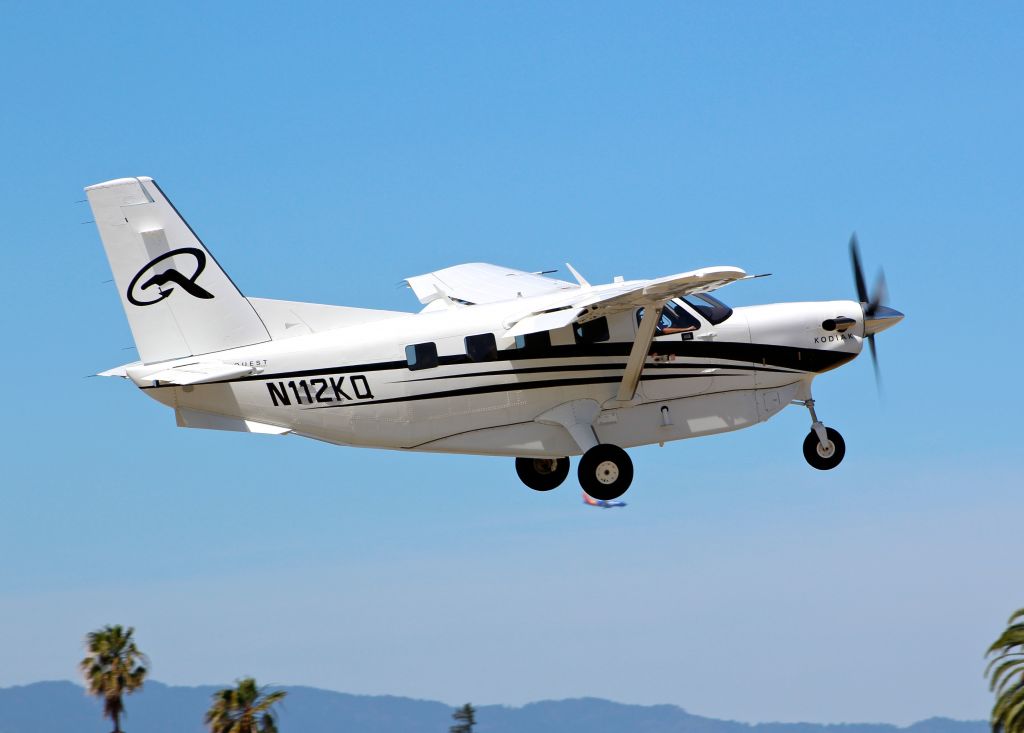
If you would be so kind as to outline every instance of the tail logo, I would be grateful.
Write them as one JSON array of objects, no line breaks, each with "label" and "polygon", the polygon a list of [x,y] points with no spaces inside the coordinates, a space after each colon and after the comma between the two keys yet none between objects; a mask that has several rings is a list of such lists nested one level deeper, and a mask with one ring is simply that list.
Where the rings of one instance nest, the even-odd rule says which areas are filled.
[{"label": "tail logo", "polygon": [[[127,290],[127,300],[135,306],[148,306],[162,301],[174,292],[174,287],[165,289],[161,286],[173,283],[192,296],[201,299],[212,299],[216,297],[195,282],[205,269],[207,260],[205,253],[197,248],[186,247],[168,251],[151,260],[134,276]],[[178,270],[171,268],[154,274],[139,285],[139,281],[159,263],[178,255],[191,255],[195,260],[195,269],[190,277],[183,276]],[[154,299],[139,300],[153,294],[141,292],[154,286],[159,296]]]}]

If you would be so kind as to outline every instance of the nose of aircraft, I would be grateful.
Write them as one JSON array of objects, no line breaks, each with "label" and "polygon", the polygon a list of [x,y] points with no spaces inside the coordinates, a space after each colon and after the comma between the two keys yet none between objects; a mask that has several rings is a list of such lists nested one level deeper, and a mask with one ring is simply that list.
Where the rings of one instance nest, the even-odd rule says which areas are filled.
[{"label": "nose of aircraft", "polygon": [[869,313],[865,313],[864,328],[865,336],[870,336],[885,330],[895,325],[904,318],[904,314],[890,307],[878,305]]}]

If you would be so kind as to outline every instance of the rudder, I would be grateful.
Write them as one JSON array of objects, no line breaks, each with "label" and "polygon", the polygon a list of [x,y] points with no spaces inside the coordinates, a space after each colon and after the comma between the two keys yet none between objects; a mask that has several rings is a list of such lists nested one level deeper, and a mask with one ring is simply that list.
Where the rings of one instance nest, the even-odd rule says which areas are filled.
[{"label": "rudder", "polygon": [[250,303],[241,293],[152,179],[140,177],[113,180],[85,188],[141,360],[148,363],[203,354],[270,341],[268,331]]}]

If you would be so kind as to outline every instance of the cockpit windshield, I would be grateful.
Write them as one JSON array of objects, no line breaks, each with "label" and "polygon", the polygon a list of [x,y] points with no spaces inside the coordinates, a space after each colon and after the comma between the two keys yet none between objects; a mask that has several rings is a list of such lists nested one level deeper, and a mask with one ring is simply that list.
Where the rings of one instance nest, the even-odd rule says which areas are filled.
[{"label": "cockpit windshield", "polygon": [[732,315],[733,310],[721,301],[706,293],[700,293],[687,295],[680,298],[695,310],[712,325],[717,325],[728,319]]},{"label": "cockpit windshield", "polygon": [[[663,307],[659,321],[656,327],[657,336],[695,331],[700,328],[700,322],[688,312],[677,304],[669,301]],[[642,308],[637,311],[637,323],[641,321],[645,310]]]},{"label": "cockpit windshield", "polygon": [[[660,318],[655,331],[655,335],[659,336],[691,332],[696,331],[701,327],[700,321],[678,302],[669,301],[664,304]],[[733,312],[731,308],[707,293],[686,295],[678,299],[682,301],[713,325],[717,325],[723,322],[731,316]],[[644,313],[644,309],[640,308],[637,312],[636,317],[639,325]]]}]

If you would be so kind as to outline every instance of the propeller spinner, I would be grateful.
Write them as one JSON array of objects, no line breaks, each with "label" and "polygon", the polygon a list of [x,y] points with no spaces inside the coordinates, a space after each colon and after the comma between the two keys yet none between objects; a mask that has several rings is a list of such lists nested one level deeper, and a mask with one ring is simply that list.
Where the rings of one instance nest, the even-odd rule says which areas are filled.
[{"label": "propeller spinner", "polygon": [[864,333],[869,343],[876,381],[880,380],[877,352],[874,335],[891,327],[904,318],[904,314],[882,303],[889,297],[884,273],[880,270],[876,279],[873,291],[869,297],[863,272],[856,233],[851,235],[849,244],[857,294],[864,313]]}]

